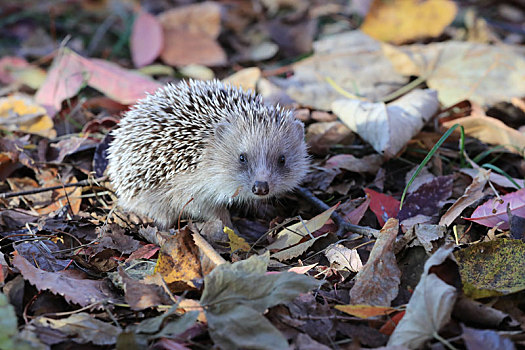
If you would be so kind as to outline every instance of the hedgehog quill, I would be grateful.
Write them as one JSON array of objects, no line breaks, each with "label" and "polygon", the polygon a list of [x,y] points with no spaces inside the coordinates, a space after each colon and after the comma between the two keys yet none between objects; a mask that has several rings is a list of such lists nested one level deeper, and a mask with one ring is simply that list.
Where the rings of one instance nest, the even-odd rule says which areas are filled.
[{"label": "hedgehog quill", "polygon": [[304,136],[304,125],[294,117],[292,111],[276,106],[263,104],[262,96],[217,82],[189,81],[175,85],[169,84],[143,99],[126,112],[120,123],[120,127],[113,131],[114,138],[108,150],[108,173],[122,208],[151,218],[162,228],[172,227],[180,216],[201,220],[220,219],[226,225],[231,226],[229,206],[235,202],[241,205],[281,195],[297,186],[308,172],[309,162]]}]

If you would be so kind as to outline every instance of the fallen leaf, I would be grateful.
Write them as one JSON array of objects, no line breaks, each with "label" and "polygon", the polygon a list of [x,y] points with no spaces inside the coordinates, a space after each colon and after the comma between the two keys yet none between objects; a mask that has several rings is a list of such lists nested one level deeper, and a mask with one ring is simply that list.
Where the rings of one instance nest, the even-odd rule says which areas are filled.
[{"label": "fallen leaf", "polygon": [[[510,181],[507,177],[490,171],[489,176],[489,181],[499,186],[507,188],[512,188],[516,189],[516,185]],[[474,179],[478,175],[480,171],[476,168],[463,168],[458,171],[469,176]],[[525,180],[517,178],[512,178],[513,181],[523,188],[525,187]]]},{"label": "fallen leaf", "polygon": [[326,248],[324,253],[333,268],[340,270],[346,269],[352,272],[359,272],[363,267],[360,257],[356,249],[350,249],[340,244],[332,244]]},{"label": "fallen leaf", "polygon": [[233,86],[241,88],[245,91],[249,90],[256,91],[256,86],[258,81],[261,77],[262,73],[259,67],[251,67],[249,68],[245,68],[227,77],[227,78],[223,79],[223,83],[228,83]]},{"label": "fallen leaf", "polygon": [[250,250],[250,246],[246,241],[245,239],[236,235],[234,231],[231,229],[225,226],[224,231],[228,236],[231,252],[233,253],[237,251],[242,251],[247,252]]},{"label": "fallen leaf", "polygon": [[367,188],[365,188],[364,191],[370,199],[370,208],[375,215],[379,222],[382,227],[385,223],[389,218],[395,218],[399,212],[399,208],[400,202],[392,197],[375,191]]},{"label": "fallen leaf", "polygon": [[390,2],[381,0],[374,0],[360,28],[365,33],[376,39],[390,42],[398,44],[405,42],[429,37],[434,38],[439,36],[449,24],[451,24],[455,17],[457,12],[457,6],[453,1],[445,0],[428,0],[424,1],[412,0],[394,1]]},{"label": "fallen leaf", "polygon": [[442,327],[449,322],[454,304],[458,293],[455,287],[448,284],[439,277],[435,271],[429,272],[432,268],[445,263],[447,259],[455,261],[453,254],[452,256],[453,245],[439,248],[426,262],[424,267],[424,271],[407,306],[405,314],[395,329],[388,341],[388,347],[395,346],[404,346],[411,349],[416,349],[421,348],[426,341],[433,338],[435,333],[439,332]]},{"label": "fallen leaf", "polygon": [[324,167],[329,168],[333,168],[342,169],[354,172],[363,173],[377,173],[383,162],[383,157],[379,155],[375,154],[362,157],[363,158],[358,158],[350,154],[340,154],[331,157],[326,161]]},{"label": "fallen leaf", "polygon": [[422,224],[416,224],[411,228],[414,232],[415,236],[417,237],[417,241],[412,242],[409,246],[410,247],[418,245],[423,246],[425,250],[430,254],[434,249],[432,242],[436,241],[444,237],[447,231],[445,227],[440,225]]},{"label": "fallen leaf", "polygon": [[221,26],[221,6],[214,2],[208,1],[201,3],[177,7],[161,13],[158,17],[164,31],[164,46],[161,52],[161,58],[165,63],[175,66],[182,66],[192,64],[200,64],[210,66],[224,65],[227,60],[226,54],[216,40],[220,32]]},{"label": "fallen leaf", "polygon": [[331,110],[335,100],[341,99],[342,95],[325,79],[330,78],[340,88],[352,94],[374,101],[378,100],[403,86],[408,80],[396,72],[390,60],[384,56],[380,43],[358,30],[327,36],[313,43],[315,54],[305,59],[301,60],[293,65],[294,75],[284,80],[279,80],[279,85],[284,86],[287,94],[301,105],[327,111]]},{"label": "fallen leaf", "polygon": [[210,335],[215,344],[222,348],[229,349],[242,348],[279,349],[289,348],[286,339],[262,314],[267,308],[292,300],[300,293],[304,293],[319,286],[320,282],[308,276],[290,272],[282,272],[278,274],[266,274],[269,257],[267,253],[263,256],[253,256],[248,259],[231,264],[222,264],[205,277],[205,287],[200,302],[205,309]]},{"label": "fallen leaf", "polygon": [[137,326],[133,325],[127,330],[146,335],[149,340],[155,339],[163,337],[172,338],[182,333],[192,326],[196,322],[199,312],[195,311],[190,311],[179,317],[173,318],[176,314],[178,305],[174,305],[170,310],[159,316],[149,318],[141,322]]},{"label": "fallen leaf", "polygon": [[525,135],[514,129],[507,126],[498,119],[481,115],[472,115],[472,116],[456,119],[443,123],[443,126],[449,128],[456,124],[461,124],[464,128],[465,135],[476,138],[485,143],[496,145],[502,145],[512,152],[520,154],[525,147]]},{"label": "fallen leaf", "polygon": [[47,110],[49,115],[54,116],[60,110],[63,101],[76,95],[81,88],[86,85],[98,90],[114,100],[123,104],[131,104],[144,97],[147,92],[153,92],[159,88],[160,84],[138,73],[124,69],[113,63],[100,59],[89,59],[81,56],[68,49],[64,49],[57,55],[44,83],[36,93],[35,100]]},{"label": "fallen leaf", "polygon": [[117,336],[121,331],[121,329],[110,323],[101,321],[97,319],[91,314],[80,312],[65,318],[57,319],[40,316],[32,320],[32,325],[46,327],[61,332],[69,337],[77,343],[82,344],[91,343],[95,345],[111,345],[116,343]]},{"label": "fallen leaf", "polygon": [[36,66],[29,64],[25,59],[17,57],[5,56],[0,59],[0,81],[4,84],[20,83],[28,86],[33,89],[38,89],[44,81],[47,73],[42,69]]},{"label": "fallen leaf", "polygon": [[153,62],[161,53],[163,46],[164,39],[162,27],[156,17],[141,9],[136,16],[133,25],[130,40],[130,47],[132,60],[135,67],[143,67]]},{"label": "fallen leaf", "polygon": [[[408,194],[403,205],[397,216],[400,221],[420,215],[424,215],[430,217],[436,217],[448,198],[452,195],[453,184],[454,176],[451,175],[447,176],[439,176],[431,179],[425,183],[420,183],[417,189]],[[402,225],[406,228],[409,228],[408,225]]]},{"label": "fallen leaf", "polygon": [[359,304],[355,305],[335,305],[334,308],[341,311],[354,316],[365,319],[368,318],[388,315],[394,312],[398,312],[398,309],[390,307],[378,306],[370,305]]},{"label": "fallen leaf", "polygon": [[8,299],[4,293],[0,293],[0,348],[7,350],[26,350],[45,349],[45,346],[39,347],[35,343],[31,344],[28,340],[20,336],[18,332],[18,327],[17,318],[14,307],[10,304]]},{"label": "fallen leaf", "polygon": [[494,227],[499,224],[501,224],[499,227],[503,230],[509,229],[509,219],[507,211],[508,207],[511,214],[516,216],[525,217],[525,189],[521,189],[497,198],[491,199],[487,201],[475,209],[470,218],[465,218],[466,220],[473,221],[488,227]]},{"label": "fallen leaf", "polygon": [[266,247],[269,250],[278,250],[289,247],[298,243],[305,237],[320,229],[330,218],[331,214],[336,210],[337,204],[322,213],[307,221],[306,222],[302,221],[296,223],[288,226],[283,229],[275,235],[275,241]]},{"label": "fallen leaf", "polygon": [[159,257],[155,269],[164,279],[172,292],[177,292],[198,288],[195,281],[203,278],[199,256],[199,250],[193,241],[191,229],[187,226],[173,236],[166,236],[159,253]]},{"label": "fallen leaf", "polygon": [[505,295],[518,292],[525,289],[525,279],[523,273],[525,266],[525,262],[523,258],[525,254],[525,243],[519,240],[500,239],[491,241],[478,243],[456,252],[454,254],[458,261],[464,293],[469,297],[476,299],[494,296]]},{"label": "fallen leaf", "polygon": [[125,297],[126,302],[132,310],[137,311],[143,310],[151,307],[155,307],[161,305],[169,305],[173,303],[162,287],[156,284],[134,279],[128,276],[122,267],[118,267],[118,271],[119,275],[122,279],[124,285]]},{"label": "fallen leaf", "polygon": [[465,189],[465,193],[453,204],[441,218],[439,223],[440,225],[449,226],[463,211],[463,210],[483,197],[483,190],[489,178],[490,170],[479,168],[478,173],[473,179],[472,183]]},{"label": "fallen leaf", "polygon": [[395,157],[411,139],[415,135],[422,129],[424,125],[439,109],[439,104],[436,90],[424,89],[426,90],[415,90],[388,104],[346,99],[340,99],[332,102],[332,110],[350,129],[358,134],[365,140],[370,143],[377,152],[388,158]]},{"label": "fallen leaf", "polygon": [[79,279],[70,277],[67,272],[50,272],[44,271],[33,266],[24,258],[17,254],[13,259],[12,263],[21,273],[25,280],[32,284],[39,290],[48,290],[55,294],[63,296],[68,301],[83,306],[87,306],[97,302],[102,304],[110,300],[114,302],[118,302],[119,298],[112,292],[107,280],[95,280]]},{"label": "fallen leaf", "polygon": [[16,94],[8,97],[0,98],[0,126],[3,130],[27,132],[50,138],[56,137],[56,132],[53,127],[54,127],[53,122],[47,114],[45,109],[36,103],[28,96],[19,94]]},{"label": "fallen leaf", "polygon": [[401,273],[398,267],[393,249],[393,245],[399,230],[399,222],[395,219],[389,219],[382,229],[373,247],[368,260],[355,278],[355,283],[350,292],[350,296],[352,304],[361,304],[381,306],[389,306],[391,302],[398,294]]},{"label": "fallen leaf", "polygon": [[507,101],[514,97],[520,98],[525,95],[525,57],[519,48],[509,45],[494,45],[462,41],[448,41],[421,45],[410,45],[399,47],[383,45],[384,52],[399,73],[409,76],[425,76],[428,87],[437,91],[440,103],[449,107],[459,101],[468,100],[484,105],[492,105],[501,101]]}]

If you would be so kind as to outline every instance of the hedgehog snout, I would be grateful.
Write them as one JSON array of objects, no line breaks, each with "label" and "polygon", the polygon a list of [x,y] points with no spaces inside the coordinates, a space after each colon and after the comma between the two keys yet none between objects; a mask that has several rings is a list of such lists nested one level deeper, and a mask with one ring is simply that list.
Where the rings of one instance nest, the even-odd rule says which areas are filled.
[{"label": "hedgehog snout", "polygon": [[255,195],[259,196],[263,196],[268,194],[269,192],[269,187],[268,182],[264,181],[255,181],[253,187],[252,186],[252,191]]}]

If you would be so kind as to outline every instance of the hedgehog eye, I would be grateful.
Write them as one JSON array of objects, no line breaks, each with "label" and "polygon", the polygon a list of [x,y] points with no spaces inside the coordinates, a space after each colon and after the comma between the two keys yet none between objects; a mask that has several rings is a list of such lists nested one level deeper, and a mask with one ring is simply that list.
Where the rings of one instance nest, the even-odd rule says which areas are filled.
[{"label": "hedgehog eye", "polygon": [[279,158],[278,163],[279,161],[279,165],[283,166],[285,164],[285,160],[286,160],[284,155],[281,155]]},{"label": "hedgehog eye", "polygon": [[243,154],[240,154],[239,158],[239,162],[243,164],[247,163],[247,158],[246,154],[242,153]]}]

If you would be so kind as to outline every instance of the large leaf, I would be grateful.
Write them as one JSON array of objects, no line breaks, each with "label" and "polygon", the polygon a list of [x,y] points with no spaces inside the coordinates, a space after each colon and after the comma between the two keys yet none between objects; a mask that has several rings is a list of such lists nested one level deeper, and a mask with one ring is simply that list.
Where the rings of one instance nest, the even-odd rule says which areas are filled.
[{"label": "large leaf", "polygon": [[448,259],[454,259],[452,254],[453,246],[439,248],[425,263],[424,272],[407,306],[406,313],[394,331],[388,342],[388,346],[405,346],[411,349],[416,349],[421,348],[426,341],[433,338],[436,333],[450,320],[452,310],[457,294],[456,288],[448,284],[439,277],[434,271],[430,272],[431,268],[442,264]]},{"label": "large leaf", "polygon": [[201,305],[205,308],[211,337],[218,346],[225,349],[248,348],[271,349],[286,349],[288,345],[285,339],[261,314],[268,308],[292,300],[298,295],[319,286],[320,282],[310,277],[292,272],[285,272],[274,274],[266,274],[269,257],[267,253],[263,256],[253,256],[248,259],[231,264],[223,264],[215,268],[210,274],[205,277],[205,287],[201,299]]},{"label": "large leaf", "polygon": [[525,243],[519,240],[499,239],[493,241],[478,243],[455,253],[459,265],[461,277],[465,294],[472,298],[479,298],[509,294],[525,290],[525,277],[523,273],[525,270]]}]

